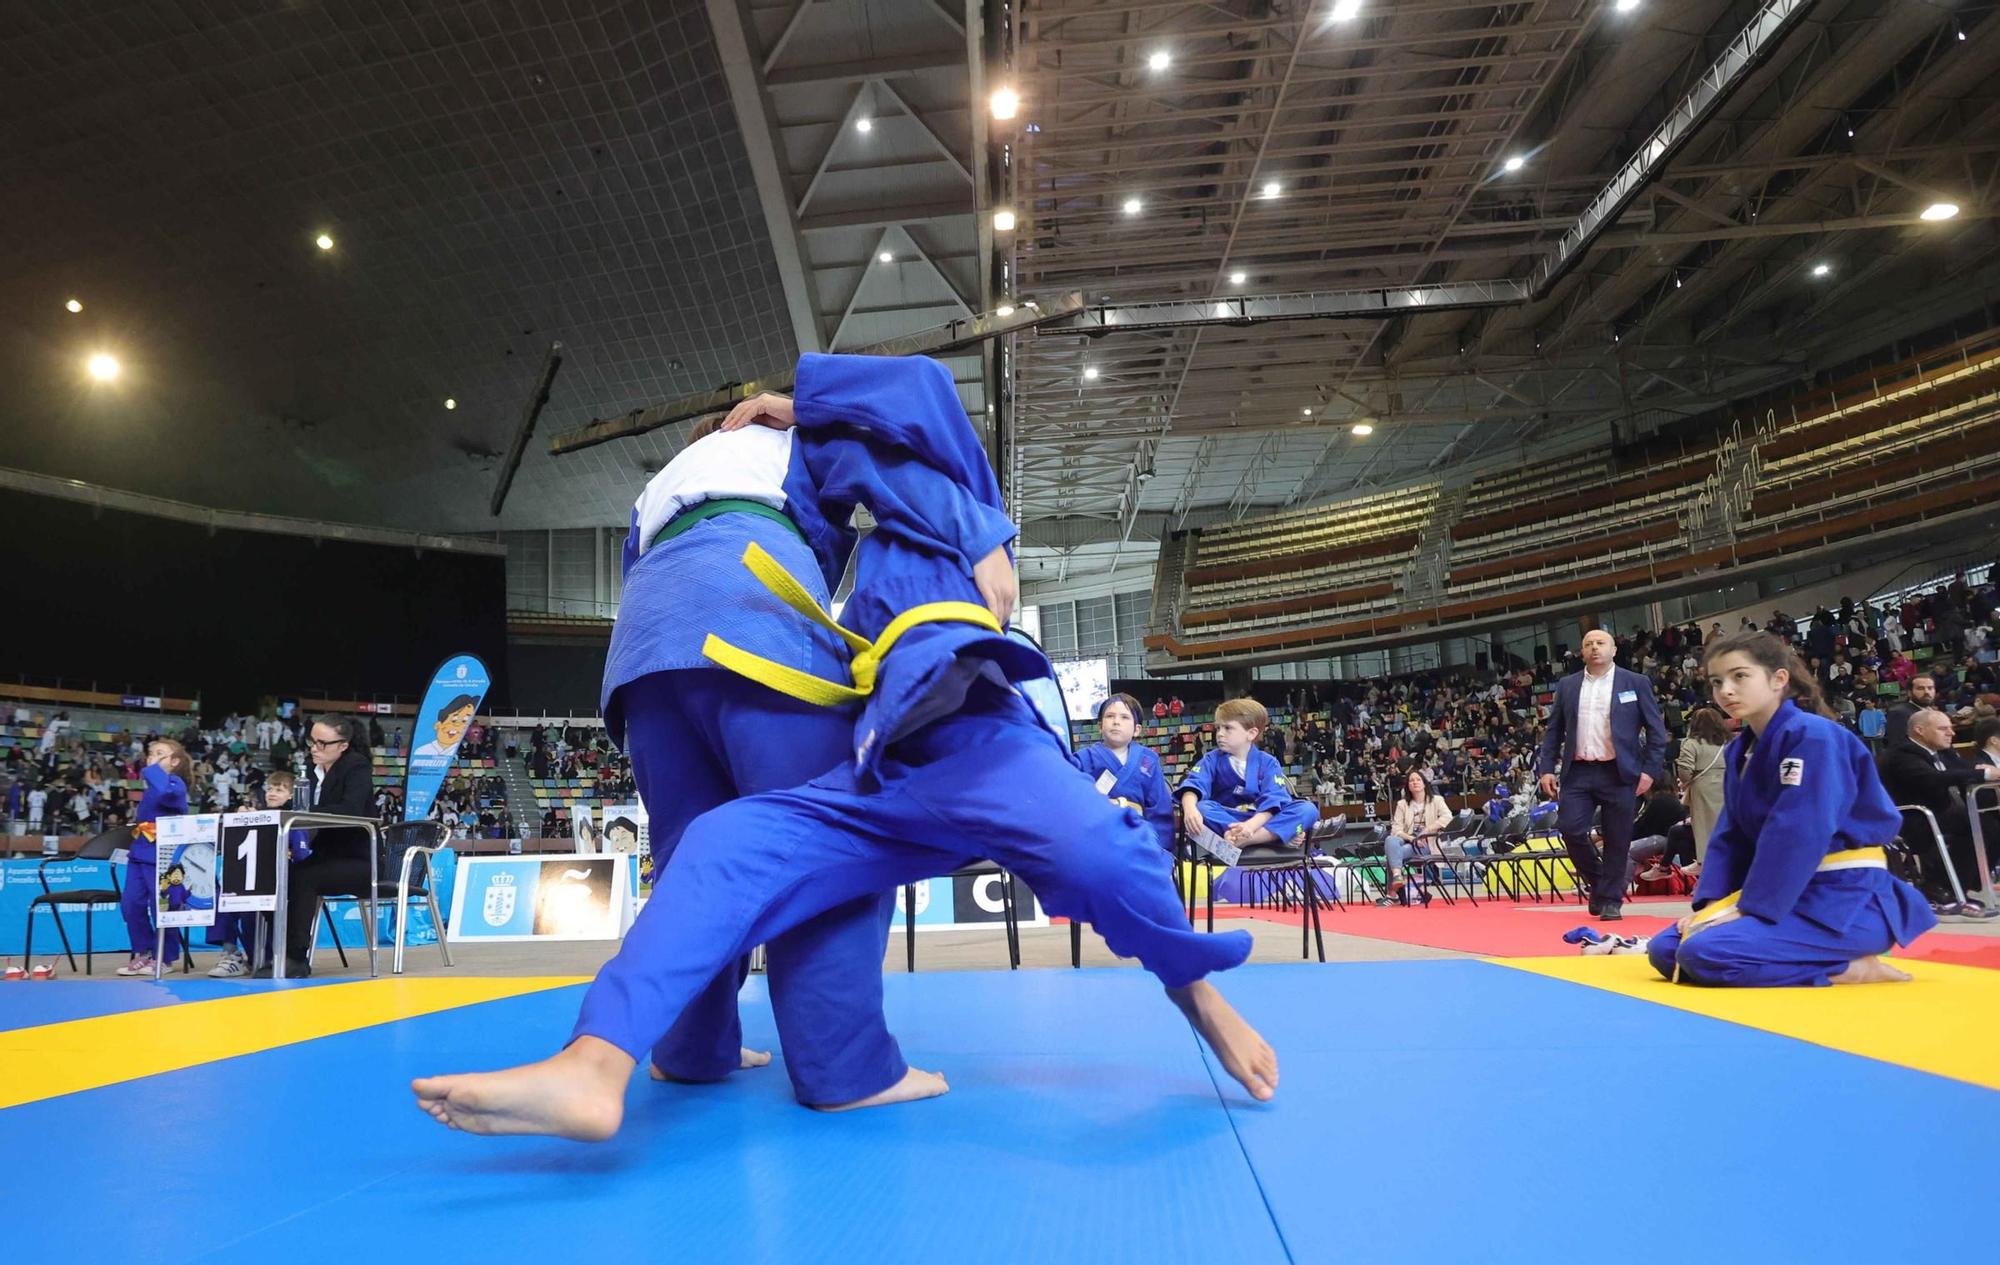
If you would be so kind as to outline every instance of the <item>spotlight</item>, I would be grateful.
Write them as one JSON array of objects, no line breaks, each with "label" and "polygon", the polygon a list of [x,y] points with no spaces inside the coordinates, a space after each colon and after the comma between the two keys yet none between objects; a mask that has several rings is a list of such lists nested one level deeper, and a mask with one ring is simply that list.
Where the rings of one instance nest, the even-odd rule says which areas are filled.
[{"label": "spotlight", "polygon": [[1675,288],[1682,288],[1682,278],[1677,273],[1674,277],[1674,284]]},{"label": "spotlight", "polygon": [[892,253],[886,250],[879,253],[878,260],[880,263],[887,264],[894,262],[894,257]]},{"label": "spotlight", "polygon": [[320,233],[315,239],[315,245],[322,251],[331,251],[334,247],[334,239],[328,233]]},{"label": "spotlight", "polygon": [[1525,165],[1525,157],[1517,154],[1508,157],[1503,164],[1504,170],[1510,173],[1517,172]]},{"label": "spotlight", "polygon": [[1083,377],[1087,380],[1095,381],[1100,375],[1100,370],[1095,366],[1087,366],[1084,371]]},{"label": "spotlight", "polygon": [[97,353],[89,357],[86,367],[91,377],[99,382],[108,382],[117,378],[122,370],[117,358],[105,353]]},{"label": "spotlight", "polygon": [[1948,220],[1956,216],[1959,212],[1959,207],[1953,203],[1940,201],[1930,205],[1921,212],[1921,218],[1926,221],[1936,222]]},{"label": "spotlight", "polygon": [[75,298],[71,298],[64,305],[66,310],[73,314],[79,313],[84,309],[81,301]]},{"label": "spotlight", "polygon": [[992,116],[998,120],[1010,120],[1017,116],[1019,104],[1019,97],[1016,91],[1010,87],[1002,87],[991,94],[990,105]]},{"label": "spotlight", "polygon": [[1280,182],[1273,180],[1265,183],[1262,187],[1261,193],[1263,198],[1270,199],[1278,197],[1281,191],[1281,186]]},{"label": "spotlight", "polygon": [[1156,51],[1149,56],[1147,64],[1150,71],[1159,72],[1166,70],[1171,62],[1170,54],[1164,51]]},{"label": "spotlight", "polygon": [[1372,424],[1366,422],[1362,422],[1354,425],[1351,429],[1351,433],[1355,435],[1364,437],[1373,433],[1374,428]]},{"label": "spotlight", "polygon": [[1141,212],[1143,204],[1138,197],[1130,197],[1123,202],[1123,212],[1129,216],[1135,216]]},{"label": "spotlight", "polygon": [[1814,265],[1811,271],[1811,275],[1816,278],[1821,278],[1827,276],[1831,270],[1831,265],[1825,262],[1821,262]]},{"label": "spotlight", "polygon": [[1614,10],[1620,13],[1630,13],[1639,7],[1640,0],[1615,0]]},{"label": "spotlight", "polygon": [[1309,407],[1302,408],[1302,415],[1306,417],[1311,417],[1313,414],[1313,409]]},{"label": "spotlight", "polygon": [[872,120],[866,117],[862,117],[856,121],[855,126],[857,132],[864,134],[872,133]]},{"label": "spotlight", "polygon": [[1349,21],[1357,17],[1361,6],[1361,0],[1335,0],[1329,19],[1329,24]]},{"label": "spotlight", "polygon": [[456,398],[447,397],[444,401],[444,408],[447,410],[455,410],[457,406]]},{"label": "spotlight", "polygon": [[995,211],[992,218],[992,225],[995,231],[1004,232],[1012,232],[1016,226],[1016,215],[1011,209],[1001,209]]},{"label": "spotlight", "polygon": [[1247,274],[1241,270],[1231,271],[1228,278],[1231,284],[1238,285],[1244,284],[1247,279]]},{"label": "spotlight", "polygon": [[1016,310],[1014,306],[1010,303],[1002,303],[996,309],[996,315],[1002,318],[1011,316]]}]

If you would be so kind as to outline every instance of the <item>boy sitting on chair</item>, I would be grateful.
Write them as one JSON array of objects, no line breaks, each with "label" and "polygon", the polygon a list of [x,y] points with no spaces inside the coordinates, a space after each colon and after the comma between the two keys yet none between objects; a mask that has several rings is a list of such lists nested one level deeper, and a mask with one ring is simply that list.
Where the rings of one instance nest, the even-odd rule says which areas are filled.
[{"label": "boy sitting on chair", "polygon": [[1223,701],[1215,712],[1217,748],[1205,755],[1177,788],[1184,826],[1192,834],[1202,823],[1238,848],[1254,844],[1301,845],[1319,815],[1313,803],[1292,797],[1277,759],[1256,745],[1270,721],[1265,707],[1252,698]]}]

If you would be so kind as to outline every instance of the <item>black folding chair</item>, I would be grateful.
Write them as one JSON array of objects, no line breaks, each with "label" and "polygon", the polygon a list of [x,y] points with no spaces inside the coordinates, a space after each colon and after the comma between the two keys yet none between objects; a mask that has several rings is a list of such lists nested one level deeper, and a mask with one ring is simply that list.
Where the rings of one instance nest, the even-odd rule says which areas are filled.
[{"label": "black folding chair", "polygon": [[[91,975],[94,958],[94,912],[98,904],[118,904],[122,899],[122,884],[111,858],[117,850],[130,846],[130,829],[120,827],[103,832],[89,840],[73,858],[51,857],[43,860],[36,873],[43,893],[32,899],[27,914],[23,960],[32,966],[32,945],[36,911],[43,907],[50,909],[72,971],[76,970],[74,951],[62,917],[62,908],[82,906],[86,917],[86,953],[84,973]],[[49,886],[46,871],[49,864],[74,862],[103,862],[113,885],[107,889],[81,889],[56,892]],[[133,946],[132,953],[145,951],[138,946]]]},{"label": "black folding chair", "polygon": [[1426,903],[1433,888],[1448,905],[1457,903],[1452,894],[1454,887],[1476,907],[1477,897],[1474,886],[1481,857],[1474,852],[1480,832],[1472,809],[1462,809],[1443,830],[1417,839],[1419,851],[1411,856],[1406,867],[1417,889],[1419,899]]},{"label": "black folding chair", "polygon": [[[437,943],[446,966],[454,966],[447,940],[447,931],[432,883],[432,858],[449,844],[441,820],[394,823],[379,831],[378,875],[397,874],[395,882],[380,876],[372,897],[361,893],[328,893],[321,897],[315,917],[324,921],[344,969],[349,964],[330,909],[334,902],[355,901],[362,903],[365,934],[375,935],[376,911],[382,902],[391,902],[396,912],[391,974],[403,973],[409,910],[413,901],[423,901],[431,916]],[[308,945],[309,963],[317,943]]]},{"label": "black folding chair", "polygon": [[[1967,898],[1937,818],[1929,808],[1921,805],[1897,805],[1903,820],[1903,828],[1893,846],[1901,849],[1908,858],[1919,866],[1923,865],[1924,850],[1922,844],[1927,838],[1938,859],[1938,864],[1952,893],[1954,911],[1964,915],[1984,907],[1974,906],[1969,910]],[[1993,916],[1998,910],[1976,916]]]},{"label": "black folding chair", "polygon": [[[1010,969],[1020,969],[1021,955],[1014,875],[989,860],[977,860],[935,881],[944,881],[961,877],[1000,876],[1003,912]],[[904,885],[903,898],[906,938],[906,972],[913,973],[915,969],[916,945],[916,884]],[[1073,940],[1081,934],[1073,929]]]}]

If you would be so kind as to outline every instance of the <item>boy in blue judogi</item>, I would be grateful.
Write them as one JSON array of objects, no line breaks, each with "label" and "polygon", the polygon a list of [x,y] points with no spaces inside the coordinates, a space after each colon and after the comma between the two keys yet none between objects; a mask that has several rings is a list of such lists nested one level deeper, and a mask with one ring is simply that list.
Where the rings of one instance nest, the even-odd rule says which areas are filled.
[{"label": "boy in blue judogi", "polygon": [[1098,707],[1097,722],[1103,740],[1076,754],[1078,766],[1111,801],[1138,812],[1155,831],[1163,850],[1173,851],[1173,808],[1158,755],[1135,742],[1141,709],[1135,697],[1115,693]]},{"label": "boy in blue judogi", "polygon": [[[1158,858],[1156,833],[1106,798],[1070,763],[1066,746],[1013,684],[1053,675],[1045,656],[1002,631],[1015,594],[1008,523],[993,475],[947,369],[931,360],[807,355],[800,362],[796,402],[766,395],[741,405],[724,426],[798,427],[816,481],[859,486],[878,527],[857,545],[855,587],[836,632],[854,653],[845,673],[823,675],[796,670],[716,634],[704,646],[710,660],[817,706],[860,704],[847,759],[798,788],[735,800],[691,823],[655,897],[664,930],[650,971],[601,976],[588,994],[571,1044],[552,1059],[494,1074],[427,1078],[413,1083],[421,1106],[442,1123],[482,1133],[546,1133],[597,1141],[617,1131],[633,1057],[601,1034],[639,1018],[663,1028],[675,1021],[719,967],[750,947],[842,901],[944,873],[983,855],[1023,876],[1052,913],[1091,922],[1116,953],[1141,959],[1233,1075],[1261,1099],[1275,1092],[1276,1056],[1204,977],[1247,958],[1248,935],[1195,933]],[[952,544],[981,534],[944,520],[965,508],[900,496],[891,478],[908,461],[943,472],[968,491],[993,548],[982,554]],[[793,577],[755,549],[743,561],[805,621],[825,619]],[[1035,813],[1022,814],[1022,795],[1032,793]]]},{"label": "boy in blue judogi", "polygon": [[1252,698],[1226,700],[1216,708],[1216,748],[1205,755],[1182,781],[1178,790],[1183,820],[1191,832],[1198,821],[1236,846],[1277,843],[1299,845],[1319,817],[1314,803],[1291,796],[1278,760],[1257,746],[1257,740],[1270,723],[1266,709]]},{"label": "boy in blue judogi", "polygon": [[1902,821],[1864,745],[1842,725],[1817,713],[1818,687],[1786,646],[1767,632],[1745,632],[1710,643],[1702,666],[1719,706],[1743,725],[1725,751],[1724,802],[1693,899],[1695,913],[1652,938],[1647,950],[1656,970],[1677,982],[1717,986],[1768,987],[1900,981],[1910,977],[1877,957],[1894,945],[1908,945],[1937,919],[1917,889],[1889,873],[1883,845],[1896,837]]}]

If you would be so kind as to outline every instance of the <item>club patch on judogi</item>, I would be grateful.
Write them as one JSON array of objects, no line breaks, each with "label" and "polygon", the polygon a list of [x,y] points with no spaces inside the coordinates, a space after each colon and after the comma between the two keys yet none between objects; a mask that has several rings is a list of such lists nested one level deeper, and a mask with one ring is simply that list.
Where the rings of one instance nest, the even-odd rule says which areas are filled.
[{"label": "club patch on judogi", "polygon": [[1804,763],[1802,759],[1796,758],[1788,758],[1781,761],[1779,769],[1781,786],[1801,786],[1803,779]]}]

